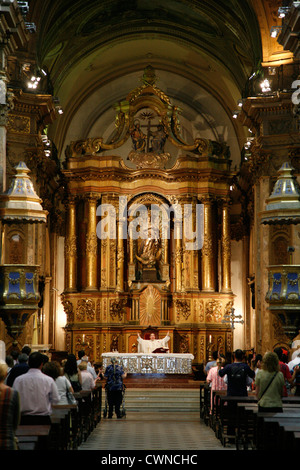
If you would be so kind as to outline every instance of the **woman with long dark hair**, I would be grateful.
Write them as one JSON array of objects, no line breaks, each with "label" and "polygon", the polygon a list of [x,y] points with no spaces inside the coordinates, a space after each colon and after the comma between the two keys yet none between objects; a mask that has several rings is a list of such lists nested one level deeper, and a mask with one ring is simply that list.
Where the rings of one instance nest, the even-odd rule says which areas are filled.
[{"label": "woman with long dark hair", "polygon": [[81,373],[79,369],[78,368],[76,357],[74,354],[69,354],[65,363],[64,368],[64,375],[67,377],[71,384],[73,391],[76,392],[80,391],[82,388],[82,382]]}]

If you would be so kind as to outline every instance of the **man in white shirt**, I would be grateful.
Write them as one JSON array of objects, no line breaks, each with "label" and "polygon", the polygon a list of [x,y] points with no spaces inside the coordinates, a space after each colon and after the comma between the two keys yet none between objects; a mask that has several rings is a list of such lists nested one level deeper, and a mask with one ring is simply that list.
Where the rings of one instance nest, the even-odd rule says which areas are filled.
[{"label": "man in white shirt", "polygon": [[167,350],[168,350],[168,343],[170,339],[169,335],[169,331],[166,336],[162,339],[155,339],[155,335],[152,333],[149,340],[145,340],[140,337],[139,332],[138,335],[138,339],[137,337],[138,345],[138,352],[140,353],[149,354],[159,348],[163,348]]},{"label": "man in white shirt", "polygon": [[52,404],[58,403],[60,399],[56,383],[52,378],[44,374],[41,370],[44,364],[44,355],[38,352],[33,352],[29,357],[28,364],[30,369],[26,373],[16,378],[12,387],[19,392],[21,408],[21,424],[51,424],[50,416],[52,412]]}]

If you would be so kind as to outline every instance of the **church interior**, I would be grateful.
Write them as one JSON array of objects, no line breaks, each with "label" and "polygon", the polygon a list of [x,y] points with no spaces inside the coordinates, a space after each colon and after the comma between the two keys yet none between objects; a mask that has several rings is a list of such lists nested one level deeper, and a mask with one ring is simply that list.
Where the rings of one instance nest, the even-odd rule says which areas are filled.
[{"label": "church interior", "polygon": [[[206,363],[215,349],[225,354],[237,348],[262,354],[280,345],[289,351],[300,327],[300,202],[298,184],[300,176],[300,95],[299,2],[272,0],[173,0],[87,1],[79,0],[0,0],[0,172],[1,266],[0,337],[9,353],[26,345],[59,357],[84,349],[92,362],[100,362],[103,354],[115,351],[126,354],[138,353],[137,338],[153,332],[158,339],[170,335],[169,352],[193,355],[193,365]],[[154,211],[157,215],[155,233],[149,235]]]}]

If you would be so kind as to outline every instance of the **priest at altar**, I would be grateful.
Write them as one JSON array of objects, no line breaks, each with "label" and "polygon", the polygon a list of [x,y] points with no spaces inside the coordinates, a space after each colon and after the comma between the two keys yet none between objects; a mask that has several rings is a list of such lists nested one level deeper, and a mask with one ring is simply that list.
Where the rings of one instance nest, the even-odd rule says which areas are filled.
[{"label": "priest at altar", "polygon": [[155,350],[159,349],[163,349],[167,351],[168,351],[168,343],[170,339],[169,332],[168,332],[166,336],[164,338],[160,339],[156,339],[154,333],[151,333],[150,338],[151,339],[142,339],[138,332],[138,339],[137,337],[138,347],[138,353],[150,354],[154,352]]}]

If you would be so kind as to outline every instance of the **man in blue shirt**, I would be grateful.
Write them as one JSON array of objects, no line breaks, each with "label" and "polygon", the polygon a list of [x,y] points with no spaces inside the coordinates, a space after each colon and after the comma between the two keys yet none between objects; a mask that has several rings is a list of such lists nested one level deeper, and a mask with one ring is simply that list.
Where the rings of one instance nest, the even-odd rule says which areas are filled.
[{"label": "man in blue shirt", "polygon": [[112,358],[111,360],[112,364],[107,367],[105,371],[104,376],[107,380],[106,385],[107,398],[109,410],[108,411],[108,418],[112,418],[114,407],[118,419],[122,417],[120,409],[122,403],[123,381],[127,374],[123,369],[123,367],[117,364],[117,358]]},{"label": "man in blue shirt", "polygon": [[248,396],[247,387],[247,378],[254,379],[255,377],[255,372],[251,369],[247,363],[243,362],[244,355],[242,350],[238,349],[234,352],[234,362],[227,365],[219,370],[219,376],[223,377],[227,374],[227,396]]}]

